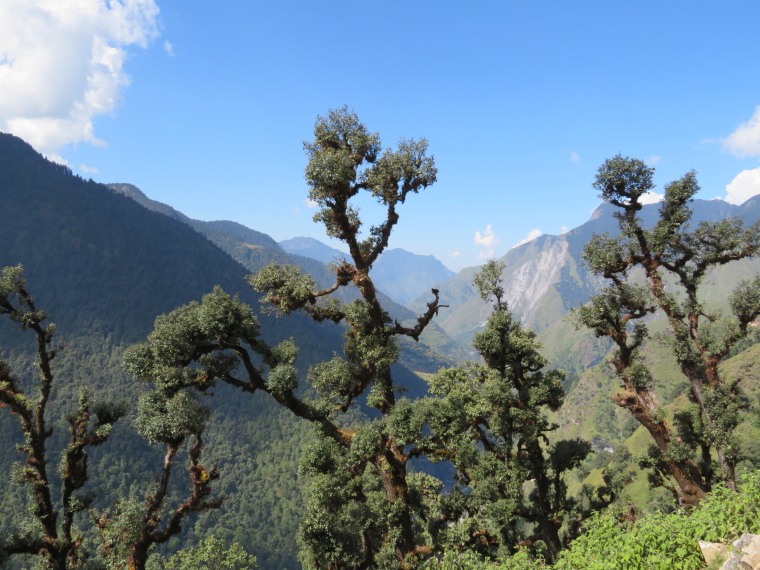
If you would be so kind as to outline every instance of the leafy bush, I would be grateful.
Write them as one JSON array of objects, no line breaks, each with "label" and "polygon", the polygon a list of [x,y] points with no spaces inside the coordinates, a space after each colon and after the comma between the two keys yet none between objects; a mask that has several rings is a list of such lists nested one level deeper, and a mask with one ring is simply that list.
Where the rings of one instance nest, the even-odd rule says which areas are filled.
[{"label": "leafy bush", "polygon": [[730,542],[744,533],[760,533],[760,471],[742,476],[738,493],[719,486],[710,493],[691,514],[681,511],[666,515],[657,513],[645,517],[635,522],[622,521],[612,512],[596,515],[589,521],[586,533],[574,541],[570,549],[563,552],[556,566],[557,570],[568,569],[609,570],[623,568],[632,569],[679,569],[683,570],[700,569],[704,567],[704,561],[698,546],[698,539],[713,542]]},{"label": "leafy bush", "polygon": [[164,561],[160,556],[155,555],[150,558],[147,566],[148,570],[257,570],[258,566],[255,556],[247,554],[239,544],[233,543],[229,549],[225,549],[222,541],[210,536],[199,543],[197,547],[185,551],[181,551]]},{"label": "leafy bush", "polygon": [[[656,513],[643,517],[635,522],[626,521],[619,511],[610,510],[593,515],[587,522],[585,533],[575,540],[569,549],[562,552],[554,569],[559,570],[618,570],[622,568],[629,570],[701,570],[706,566],[698,545],[699,540],[729,543],[745,533],[760,534],[760,470],[743,475],[740,479],[738,493],[721,486],[716,488],[690,513],[680,510],[671,514]],[[526,549],[512,556],[493,561],[481,557],[472,552],[449,551],[440,559],[429,560],[421,567],[425,570],[484,570],[496,567],[511,570],[537,570],[548,567],[543,561],[533,558]]]},{"label": "leafy bush", "polygon": [[430,559],[422,566],[422,570],[491,570],[496,567],[507,570],[533,570],[549,568],[542,560],[537,561],[525,550],[520,550],[513,556],[502,559],[498,562],[492,561],[488,558],[484,558],[471,551],[461,552],[449,551],[440,559]]}]

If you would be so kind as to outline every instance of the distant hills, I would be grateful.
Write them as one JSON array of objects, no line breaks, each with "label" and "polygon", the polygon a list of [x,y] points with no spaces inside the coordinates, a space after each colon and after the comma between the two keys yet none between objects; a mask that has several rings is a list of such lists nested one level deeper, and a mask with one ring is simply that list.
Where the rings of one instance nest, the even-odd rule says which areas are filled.
[{"label": "distant hills", "polygon": [[[378,288],[399,304],[405,304],[420,296],[424,296],[429,299],[430,289],[436,284],[452,278],[457,274],[450,270],[432,255],[418,255],[399,248],[386,250],[372,266],[371,275]],[[315,239],[306,237],[298,237],[279,242],[279,244],[285,251],[315,259],[325,263],[330,263],[347,255]]]},{"label": "distant hills", "polygon": [[278,242],[280,247],[287,252],[311,258],[326,264],[336,261],[346,256],[347,254],[335,248],[329,246],[316,239],[308,237],[296,237]]}]

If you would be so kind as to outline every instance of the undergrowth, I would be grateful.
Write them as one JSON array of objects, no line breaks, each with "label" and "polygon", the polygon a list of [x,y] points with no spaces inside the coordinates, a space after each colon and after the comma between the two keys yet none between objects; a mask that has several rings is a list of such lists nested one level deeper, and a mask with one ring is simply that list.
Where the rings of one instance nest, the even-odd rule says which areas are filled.
[{"label": "undergrowth", "polygon": [[[654,513],[643,516],[635,522],[628,522],[619,512],[607,511],[594,515],[584,524],[585,532],[561,553],[558,563],[552,568],[559,570],[704,570],[705,563],[698,545],[699,540],[730,543],[745,533],[760,534],[760,470],[740,476],[737,493],[719,485],[691,513],[681,510],[668,514]],[[429,561],[423,568],[433,570],[483,570],[497,567],[512,570],[533,570],[549,568],[540,560],[533,559],[525,550],[515,556],[497,561],[484,560],[471,553],[448,553],[440,560]]]}]

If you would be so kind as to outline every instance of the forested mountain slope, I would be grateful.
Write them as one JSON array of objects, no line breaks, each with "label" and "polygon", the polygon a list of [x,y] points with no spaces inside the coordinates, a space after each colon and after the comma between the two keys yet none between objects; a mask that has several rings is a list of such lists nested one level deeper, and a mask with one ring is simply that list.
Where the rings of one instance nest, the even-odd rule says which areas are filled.
[{"label": "forested mountain slope", "polygon": [[[79,386],[91,388],[93,399],[126,398],[132,402],[143,388],[125,376],[120,366],[120,354],[127,345],[145,338],[157,315],[199,298],[218,284],[258,310],[258,297],[243,279],[250,271],[183,222],[146,209],[133,200],[95,183],[72,175],[68,168],[47,161],[19,138],[1,134],[0,147],[0,266],[23,264],[29,290],[58,327],[61,349],[53,364],[58,383],[52,410],[55,433],[51,455],[54,466],[67,427],[60,420],[72,409]],[[312,429],[275,405],[268,396],[244,397],[220,386],[211,402],[215,410],[206,435],[208,461],[219,465],[222,475],[215,488],[228,498],[221,510],[192,519],[192,526],[168,546],[173,549],[194,543],[211,533],[226,540],[238,540],[248,551],[256,553],[263,568],[297,567],[295,533],[304,507],[297,470],[299,450]],[[118,425],[112,440],[91,454],[91,489],[97,493],[96,506],[103,508],[118,498],[139,497],[148,492],[163,452],[149,446],[135,433],[128,418]],[[285,321],[265,316],[261,317],[263,334],[270,342],[296,336],[300,350],[298,365],[303,374],[308,364],[328,359],[340,346],[340,330],[295,316]],[[33,377],[30,339],[4,319],[0,324],[0,354],[19,375]],[[8,413],[0,415],[0,470],[9,474],[10,464],[19,459],[13,449],[21,431]],[[24,516],[24,492],[9,491],[0,497],[0,511],[7,529],[12,528],[11,512]]]}]

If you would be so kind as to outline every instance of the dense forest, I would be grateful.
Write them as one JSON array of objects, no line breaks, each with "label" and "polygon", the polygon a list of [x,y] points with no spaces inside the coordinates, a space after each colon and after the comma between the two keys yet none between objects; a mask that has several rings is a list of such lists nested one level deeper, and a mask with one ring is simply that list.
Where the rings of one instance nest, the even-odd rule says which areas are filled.
[{"label": "dense forest", "polygon": [[[694,568],[705,566],[696,540],[729,541],[759,529],[760,347],[756,320],[760,311],[758,204],[751,201],[735,211],[708,207],[693,198],[699,187],[693,171],[666,186],[659,206],[643,206],[655,171],[638,160],[616,155],[601,165],[592,187],[605,203],[595,219],[562,240],[544,239],[461,274],[402,306],[384,296],[371,269],[387,248],[406,200],[417,200],[436,181],[437,169],[424,140],[402,140],[390,150],[346,107],[317,118],[313,141],[306,143],[308,198],[319,205],[315,220],[350,253],[329,265],[284,251],[268,236],[231,223],[194,221],[124,185],[101,186],[44,159],[18,138],[0,134],[1,216],[0,353],[0,467],[7,475],[0,501],[5,524],[0,534],[0,559],[7,568],[327,568]],[[373,225],[350,202],[366,191],[385,210]],[[556,261],[549,271],[537,259]]]}]

